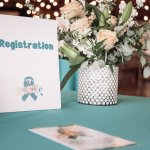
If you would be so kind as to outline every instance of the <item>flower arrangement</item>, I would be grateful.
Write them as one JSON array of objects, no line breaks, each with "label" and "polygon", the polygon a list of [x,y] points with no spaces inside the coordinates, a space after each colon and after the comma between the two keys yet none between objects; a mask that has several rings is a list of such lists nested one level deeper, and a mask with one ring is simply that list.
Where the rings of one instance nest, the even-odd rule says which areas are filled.
[{"label": "flower arrangement", "polygon": [[[68,80],[77,69],[81,67],[85,67],[90,66],[95,69],[109,65],[113,73],[113,65],[117,65],[121,63],[124,63],[130,60],[133,53],[137,53],[140,57],[140,61],[144,70],[144,77],[150,77],[150,23],[139,24],[136,20],[138,13],[138,9],[144,6],[144,0],[136,0],[136,6],[133,6],[132,1],[126,3],[125,1],[121,1],[119,5],[119,10],[118,14],[112,15],[113,10],[116,4],[115,0],[96,0],[96,6],[88,3],[84,0],[73,0],[61,8],[60,9],[61,16],[57,18],[58,22],[58,31],[59,51],[59,55],[61,59],[67,59],[70,63],[70,69],[62,81],[61,86],[62,90]],[[34,8],[32,4],[27,0],[26,2],[26,6],[33,10]]]},{"label": "flower arrangement", "polygon": [[150,56],[150,24],[146,23],[141,25],[136,21],[136,17],[138,14],[137,10],[144,6],[144,1],[140,0],[136,0],[136,6],[133,6],[131,1],[127,3],[123,0],[119,5],[119,12],[116,17],[111,14],[115,6],[115,1],[111,0],[96,0],[97,4],[96,6],[89,4],[85,1],[81,0],[74,0],[61,8],[60,7],[61,17],[57,18],[58,22],[58,30],[59,50],[60,58],[67,59],[70,63],[71,68],[67,74],[62,81],[61,88],[63,88],[69,78],[78,68],[90,66],[95,69],[109,65],[113,73],[113,69],[112,65],[117,65],[121,63],[124,63],[130,60],[133,53],[137,53],[139,55],[142,66],[144,69],[144,77],[150,77],[150,64],[149,60]]}]

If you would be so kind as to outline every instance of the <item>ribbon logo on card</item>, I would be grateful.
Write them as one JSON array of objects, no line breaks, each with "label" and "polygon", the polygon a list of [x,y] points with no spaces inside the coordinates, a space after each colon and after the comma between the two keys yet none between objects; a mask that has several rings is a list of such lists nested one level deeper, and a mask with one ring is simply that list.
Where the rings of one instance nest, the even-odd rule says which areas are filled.
[{"label": "ribbon logo on card", "polygon": [[38,86],[39,85],[35,84],[35,82],[33,78],[29,76],[27,77],[25,77],[23,84],[24,86],[21,90],[22,100],[25,101],[30,97],[35,101],[37,100],[38,96],[43,96],[43,88]]}]

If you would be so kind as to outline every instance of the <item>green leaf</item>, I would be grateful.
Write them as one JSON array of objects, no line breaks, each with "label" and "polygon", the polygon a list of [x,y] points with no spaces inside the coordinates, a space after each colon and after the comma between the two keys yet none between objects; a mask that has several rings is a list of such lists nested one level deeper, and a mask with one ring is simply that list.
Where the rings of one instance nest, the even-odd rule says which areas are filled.
[{"label": "green leaf", "polygon": [[105,6],[103,13],[103,14],[105,18],[105,20],[107,20],[109,16],[109,9],[106,7]]},{"label": "green leaf", "polygon": [[79,53],[76,58],[72,61],[72,66],[74,66],[83,62],[86,58],[87,57],[81,56]]},{"label": "green leaf", "polygon": [[103,14],[97,7],[90,4],[88,4],[86,8],[88,10],[93,10],[95,12],[96,18],[96,23],[98,26],[98,27],[106,25],[105,24],[105,18]]},{"label": "green leaf", "polygon": [[61,90],[62,91],[67,82],[72,75],[80,68],[80,64],[72,67],[71,68],[65,76],[61,82],[60,88]]},{"label": "green leaf", "polygon": [[67,44],[65,43],[64,45],[60,47],[60,51],[64,53],[64,55],[68,58],[70,63],[72,64],[70,65],[74,65],[72,66],[79,64],[84,61],[86,57],[80,55],[80,52],[74,48],[73,48]]},{"label": "green leaf", "polygon": [[106,23],[104,15],[102,14],[99,21],[99,27],[101,27],[105,26],[105,21]]},{"label": "green leaf", "polygon": [[99,42],[94,46],[95,51],[97,49],[98,49],[103,46],[103,44],[105,40],[103,40]]},{"label": "green leaf", "polygon": [[64,56],[69,58],[70,62],[71,61],[76,58],[78,54],[77,51],[71,48],[71,49],[65,46],[61,47],[60,46],[60,51],[63,52]]},{"label": "green leaf", "polygon": [[130,17],[132,13],[132,2],[130,1],[127,5],[121,17],[121,24],[123,24],[127,22]]},{"label": "green leaf", "polygon": [[135,32],[131,30],[128,30],[127,32],[127,36],[131,37],[132,36],[136,33]]},{"label": "green leaf", "polygon": [[126,42],[123,46],[122,44],[122,51],[124,56],[131,56],[133,52],[132,50]]},{"label": "green leaf", "polygon": [[99,55],[99,53],[103,51],[105,46],[103,45],[105,44],[103,44],[105,40],[101,40],[103,41],[97,43],[94,47],[94,51],[95,55]]},{"label": "green leaf", "polygon": [[114,70],[112,65],[109,65],[111,72],[114,73]]},{"label": "green leaf", "polygon": [[107,52],[106,50],[105,53],[105,57],[104,58],[106,64],[107,61],[107,57],[108,59]]},{"label": "green leaf", "polygon": [[142,29],[143,28],[147,30],[150,30],[150,24],[149,23],[145,23],[139,26],[131,28],[135,31],[138,31]]},{"label": "green leaf", "polygon": [[150,24],[149,23],[145,23],[143,26],[143,28],[147,29],[145,30],[150,30]]},{"label": "green leaf", "polygon": [[114,55],[110,54],[108,56],[108,60],[113,61],[115,61],[116,57]]}]

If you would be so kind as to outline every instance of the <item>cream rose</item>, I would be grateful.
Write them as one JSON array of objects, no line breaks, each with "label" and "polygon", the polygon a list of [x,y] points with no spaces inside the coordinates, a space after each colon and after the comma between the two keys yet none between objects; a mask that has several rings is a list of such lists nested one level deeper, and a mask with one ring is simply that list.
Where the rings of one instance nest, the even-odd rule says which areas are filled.
[{"label": "cream rose", "polygon": [[97,42],[99,42],[105,40],[104,42],[105,48],[107,51],[108,51],[113,48],[115,44],[118,40],[117,35],[116,37],[116,32],[111,31],[106,29],[100,29],[98,33],[97,34],[96,39],[97,37]]},{"label": "cream rose", "polygon": [[111,16],[107,21],[107,23],[113,25],[111,26],[115,27],[117,23],[117,18],[115,16]]},{"label": "cream rose", "polygon": [[65,16],[66,19],[71,19],[75,17],[81,17],[85,16],[85,12],[83,8],[83,6],[80,2],[76,1],[72,1],[74,2],[67,3],[64,7],[61,7],[60,10],[61,14]]}]

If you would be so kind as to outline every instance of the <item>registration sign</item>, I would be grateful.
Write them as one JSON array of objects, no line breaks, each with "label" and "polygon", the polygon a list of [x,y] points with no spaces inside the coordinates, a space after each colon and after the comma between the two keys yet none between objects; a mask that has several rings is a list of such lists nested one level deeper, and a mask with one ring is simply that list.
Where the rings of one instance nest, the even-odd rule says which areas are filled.
[{"label": "registration sign", "polygon": [[59,67],[58,56],[57,27],[57,23],[55,20],[37,19],[15,16],[4,15],[0,15],[1,24],[0,27],[0,62],[1,66],[0,77],[0,112],[5,112],[28,111],[35,110],[52,109],[56,109],[61,107],[60,94]]}]

